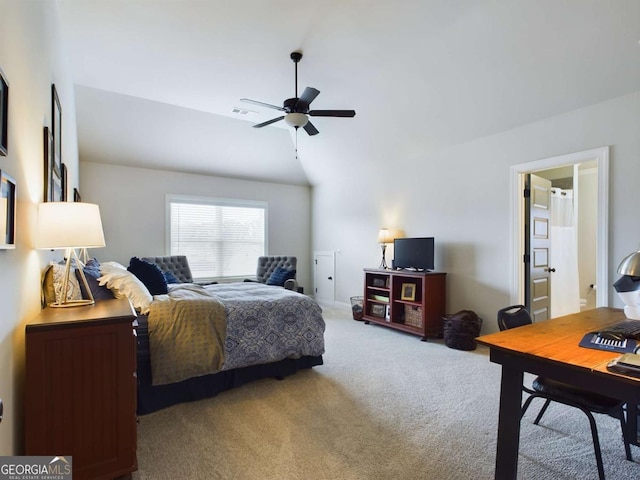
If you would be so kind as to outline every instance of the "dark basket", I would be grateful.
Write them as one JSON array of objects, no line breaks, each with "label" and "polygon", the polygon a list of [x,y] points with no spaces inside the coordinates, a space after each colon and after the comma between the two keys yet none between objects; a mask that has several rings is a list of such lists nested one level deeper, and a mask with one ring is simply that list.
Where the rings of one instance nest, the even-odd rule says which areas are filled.
[{"label": "dark basket", "polygon": [[475,350],[477,346],[476,337],[480,335],[482,320],[476,313],[470,310],[463,310],[451,315],[444,316],[443,334],[446,345],[451,348],[462,350]]},{"label": "dark basket", "polygon": [[363,307],[364,297],[360,296],[350,297],[352,311],[353,319],[359,321],[363,319]]}]

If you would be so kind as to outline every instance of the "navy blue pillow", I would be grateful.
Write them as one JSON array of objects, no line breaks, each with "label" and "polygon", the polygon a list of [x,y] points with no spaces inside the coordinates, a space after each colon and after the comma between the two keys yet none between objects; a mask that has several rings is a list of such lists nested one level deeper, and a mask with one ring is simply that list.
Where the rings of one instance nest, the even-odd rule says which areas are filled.
[{"label": "navy blue pillow", "polygon": [[[83,269],[84,274],[91,293],[95,301],[101,300],[112,299],[114,298],[112,291],[105,286],[100,286],[98,280],[102,275],[99,268],[101,263],[95,259],[88,260]],[[75,273],[78,280],[83,298],[88,300],[89,296],[86,291],[79,269],[76,269]]]},{"label": "navy blue pillow", "polygon": [[290,279],[294,279],[296,274],[296,270],[288,270],[281,267],[276,267],[276,268],[267,280],[265,284],[269,285],[284,286],[285,282]]},{"label": "navy blue pillow", "polygon": [[127,270],[134,274],[147,288],[152,295],[166,294],[168,293],[167,282],[161,269],[156,264],[140,259],[136,257],[132,257],[129,266]]},{"label": "navy blue pillow", "polygon": [[166,283],[169,284],[181,283],[175,276],[171,271],[164,271],[163,274],[165,278]]}]

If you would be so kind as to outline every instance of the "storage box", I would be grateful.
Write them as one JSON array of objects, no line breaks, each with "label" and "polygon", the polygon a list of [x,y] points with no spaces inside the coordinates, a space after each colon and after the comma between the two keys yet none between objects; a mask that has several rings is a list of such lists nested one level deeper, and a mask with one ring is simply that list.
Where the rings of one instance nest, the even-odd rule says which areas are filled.
[{"label": "storage box", "polygon": [[404,324],[408,325],[421,328],[422,326],[422,307],[418,306],[411,305],[405,304],[404,307]]}]

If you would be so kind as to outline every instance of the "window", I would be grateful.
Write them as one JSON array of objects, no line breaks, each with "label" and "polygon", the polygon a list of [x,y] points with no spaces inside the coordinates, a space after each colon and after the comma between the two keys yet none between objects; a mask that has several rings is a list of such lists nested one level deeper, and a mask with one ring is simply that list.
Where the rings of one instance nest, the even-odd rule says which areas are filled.
[{"label": "window", "polygon": [[169,255],[186,255],[194,278],[200,280],[225,277],[246,277],[255,275],[258,257],[266,253],[266,226],[267,206],[266,202],[239,201],[210,198],[168,195],[167,200],[168,231],[167,238]]}]

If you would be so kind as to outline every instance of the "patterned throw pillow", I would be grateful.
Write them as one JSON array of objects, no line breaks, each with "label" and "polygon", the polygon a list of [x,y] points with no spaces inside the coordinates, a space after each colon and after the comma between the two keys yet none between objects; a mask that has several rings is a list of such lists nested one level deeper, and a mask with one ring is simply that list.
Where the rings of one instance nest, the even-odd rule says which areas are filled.
[{"label": "patterned throw pillow", "polygon": [[[63,285],[66,266],[63,264],[52,264],[53,272],[53,282],[56,300],[58,303],[62,300]],[[69,275],[69,280],[67,290],[67,300],[80,300],[82,297],[80,286],[75,275],[75,269],[72,268]]]}]

